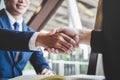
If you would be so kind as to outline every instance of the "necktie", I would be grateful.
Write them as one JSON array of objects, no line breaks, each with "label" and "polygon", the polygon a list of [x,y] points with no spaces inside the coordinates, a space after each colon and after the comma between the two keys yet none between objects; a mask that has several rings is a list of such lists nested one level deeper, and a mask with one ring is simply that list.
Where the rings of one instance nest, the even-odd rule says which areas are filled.
[{"label": "necktie", "polygon": [[14,26],[14,30],[18,31],[19,29],[19,24],[20,23],[16,22],[12,25]]},{"label": "necktie", "polygon": [[[13,51],[13,53],[14,61],[17,62],[19,56],[19,52],[17,51]],[[16,22],[13,24],[14,28],[15,31],[19,31],[19,24],[20,23]]]}]

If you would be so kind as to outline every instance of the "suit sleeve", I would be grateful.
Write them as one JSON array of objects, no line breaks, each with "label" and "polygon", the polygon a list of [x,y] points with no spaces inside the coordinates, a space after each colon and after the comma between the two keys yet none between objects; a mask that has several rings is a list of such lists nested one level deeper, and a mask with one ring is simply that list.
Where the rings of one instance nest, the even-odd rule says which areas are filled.
[{"label": "suit sleeve", "polygon": [[102,31],[97,31],[93,30],[91,36],[91,43],[90,41],[92,51],[95,52],[99,53],[103,52],[105,45],[105,39]]},{"label": "suit sleeve", "polygon": [[29,51],[29,47],[28,44],[31,37],[34,33],[35,32],[21,32],[9,30],[0,29],[0,49],[3,50],[16,50],[20,51],[18,50],[23,51]]},{"label": "suit sleeve", "polygon": [[41,72],[44,68],[50,69],[49,65],[48,64],[48,63],[43,55],[42,49],[41,51],[37,51],[33,53],[30,59],[30,62],[33,66],[37,74]]}]

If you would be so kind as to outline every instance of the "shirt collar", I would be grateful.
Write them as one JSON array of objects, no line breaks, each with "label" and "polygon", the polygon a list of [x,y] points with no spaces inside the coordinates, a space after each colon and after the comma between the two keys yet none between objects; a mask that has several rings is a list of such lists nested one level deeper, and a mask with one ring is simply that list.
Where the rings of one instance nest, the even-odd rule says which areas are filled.
[{"label": "shirt collar", "polygon": [[13,25],[15,22],[18,22],[20,25],[21,26],[23,21],[23,17],[22,17],[18,20],[16,21],[15,19],[5,8],[5,11],[10,21],[10,23],[12,27],[12,29],[14,29]]}]

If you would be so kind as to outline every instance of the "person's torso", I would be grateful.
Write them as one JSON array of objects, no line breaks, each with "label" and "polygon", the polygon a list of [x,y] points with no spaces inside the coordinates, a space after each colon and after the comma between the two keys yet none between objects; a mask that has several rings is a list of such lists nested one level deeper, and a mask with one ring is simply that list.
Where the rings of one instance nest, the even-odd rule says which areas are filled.
[{"label": "person's torso", "polygon": [[[29,60],[32,54],[32,52],[27,53],[29,52],[20,52],[19,50],[19,54],[20,53],[17,61],[15,62],[12,57],[10,53],[16,53],[16,55],[18,51],[4,51],[0,50],[0,78],[4,77],[2,78],[8,78],[13,77],[13,74],[12,69],[14,72],[14,76],[22,75],[22,71],[24,68],[26,64]],[[3,10],[1,11],[0,12],[0,28],[5,29],[7,29],[12,30],[11,25],[9,19],[4,10]],[[22,25],[22,31],[30,31],[30,30],[27,25],[23,22]],[[14,59],[16,58],[15,56]]]},{"label": "person's torso", "polygon": [[103,60],[105,73],[107,80],[115,80],[120,79],[119,75],[120,76],[118,73],[120,72],[120,1],[118,0],[103,0],[103,16],[102,29],[103,35],[105,39],[105,44],[103,54]]}]

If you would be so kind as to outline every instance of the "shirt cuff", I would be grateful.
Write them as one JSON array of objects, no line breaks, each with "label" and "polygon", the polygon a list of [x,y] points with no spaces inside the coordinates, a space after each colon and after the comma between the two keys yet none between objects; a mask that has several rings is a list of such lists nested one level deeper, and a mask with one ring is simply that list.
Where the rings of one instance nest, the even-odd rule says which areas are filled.
[{"label": "shirt cuff", "polygon": [[41,47],[39,46],[35,46],[36,41],[37,37],[39,34],[39,32],[35,32],[31,38],[29,42],[29,49],[35,51],[40,51],[41,49]]}]

